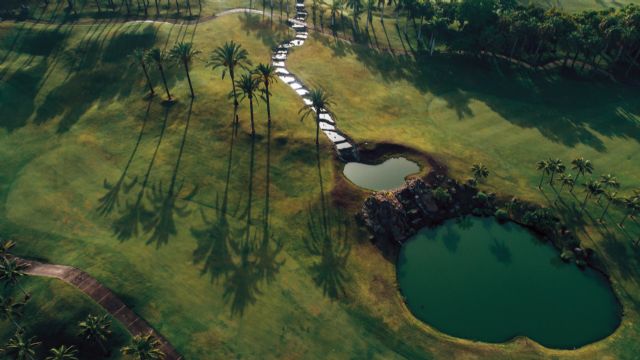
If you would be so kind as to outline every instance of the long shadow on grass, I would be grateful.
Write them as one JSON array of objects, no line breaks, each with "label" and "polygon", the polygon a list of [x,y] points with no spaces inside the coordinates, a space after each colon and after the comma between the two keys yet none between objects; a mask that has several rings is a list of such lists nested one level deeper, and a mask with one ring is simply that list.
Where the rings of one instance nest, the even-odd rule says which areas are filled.
[{"label": "long shadow on grass", "polygon": [[115,183],[110,183],[106,178],[103,183],[103,187],[107,190],[106,194],[99,199],[99,203],[97,209],[98,213],[103,216],[109,215],[114,209],[120,207],[120,192],[124,189],[126,195],[137,182],[137,177],[133,178],[130,183],[125,183],[126,175],[138,149],[144,134],[151,107],[152,102],[151,98],[148,102],[147,107],[137,139],[130,156],[119,178]]},{"label": "long shadow on grass", "polygon": [[640,143],[640,103],[634,100],[640,96],[640,89],[629,86],[596,79],[582,80],[569,75],[532,73],[520,69],[505,66],[501,71],[504,76],[497,72],[490,63],[457,55],[444,55],[430,56],[423,54],[413,56],[395,56],[362,46],[334,42],[328,37],[321,36],[317,38],[340,56],[346,51],[356,56],[370,71],[380,76],[388,86],[399,80],[407,81],[424,93],[431,93],[445,101],[448,108],[454,110],[460,120],[469,119],[474,115],[470,105],[472,100],[484,103],[506,120],[520,127],[536,129],[550,140],[572,147],[581,143],[601,152],[608,151],[599,136],[629,138]]},{"label": "long shadow on grass", "polygon": [[[151,204],[150,215],[144,225],[145,232],[151,233],[146,243],[149,245],[154,243],[157,249],[168,243],[171,237],[177,235],[176,221],[176,216],[183,218],[190,214],[188,208],[189,202],[197,193],[199,187],[195,186],[188,192],[183,192],[184,188],[184,179],[178,183],[177,178],[185,146],[192,113],[193,103],[193,98],[189,105],[186,122],[181,142],[178,156],[174,167],[169,185],[166,191],[161,180],[152,186],[149,195],[149,199]],[[182,200],[180,206],[177,202]]]},{"label": "long shadow on grass", "polygon": [[278,25],[275,29],[269,28],[268,21],[261,21],[260,15],[249,13],[244,13],[240,18],[241,25],[246,34],[258,37],[264,45],[273,48],[286,38],[288,38],[287,31],[282,31]]},{"label": "long shadow on grass", "polygon": [[320,184],[320,203],[315,206],[310,205],[308,211],[308,233],[304,240],[309,253],[317,259],[310,269],[315,283],[323,290],[324,295],[332,299],[339,299],[345,295],[345,284],[349,279],[346,266],[350,251],[350,245],[348,241],[349,216],[340,212],[334,212],[327,206],[322,175],[319,148],[316,153],[318,173]]}]

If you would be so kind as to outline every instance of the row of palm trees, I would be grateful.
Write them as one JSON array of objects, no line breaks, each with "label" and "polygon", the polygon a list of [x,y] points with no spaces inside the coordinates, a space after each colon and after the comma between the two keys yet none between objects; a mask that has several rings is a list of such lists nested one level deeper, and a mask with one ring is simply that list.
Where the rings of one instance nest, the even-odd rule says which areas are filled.
[{"label": "row of palm trees", "polygon": [[622,228],[626,220],[640,211],[640,191],[635,191],[632,195],[620,197],[618,192],[620,184],[616,177],[611,174],[601,175],[598,179],[586,178],[594,173],[594,167],[591,161],[582,157],[579,157],[571,161],[571,167],[572,173],[568,170],[566,165],[559,159],[554,159],[542,160],[537,163],[537,168],[541,173],[540,180],[538,186],[541,190],[545,176],[552,187],[558,182],[560,183],[560,193],[566,188],[572,194],[579,179],[584,179],[582,185],[585,196],[581,204],[581,211],[584,212],[587,204],[590,200],[596,199],[597,203],[602,205],[602,199],[606,200],[603,210],[599,217],[599,222],[603,222],[604,218],[608,211],[611,204],[620,204],[625,210],[625,215],[618,225]]},{"label": "row of palm trees", "polygon": [[[270,128],[272,121],[271,106],[270,101],[272,86],[278,79],[275,67],[270,64],[260,63],[253,68],[250,60],[248,51],[232,40],[214,49],[206,62],[206,66],[214,70],[221,70],[221,77],[223,81],[228,73],[231,85],[231,90],[229,97],[233,99],[234,114],[236,113],[241,102],[247,100],[249,104],[251,128],[251,135],[255,136],[254,106],[262,98],[266,103],[267,123]],[[132,65],[139,66],[143,73],[151,95],[155,95],[155,89],[149,73],[149,66],[155,66],[161,77],[167,97],[170,102],[174,100],[168,85],[165,70],[168,63],[179,64],[183,66],[188,80],[192,99],[195,95],[190,75],[190,66],[200,51],[194,48],[192,43],[179,42],[167,53],[158,48],[148,50],[136,49],[131,55]],[[329,108],[333,103],[328,93],[321,88],[314,88],[306,95],[310,102],[302,107],[299,111],[302,120],[315,114],[316,130],[316,144],[319,144],[321,114],[326,113],[335,119],[335,115]],[[235,78],[239,70],[245,71],[238,79]]]},{"label": "row of palm trees", "polygon": [[[189,16],[193,16],[191,0],[166,0],[166,4],[163,4],[162,0],[153,0],[153,5],[151,0],[106,0],[106,5],[104,0],[93,0],[98,13],[103,13],[103,8],[108,9],[114,12],[119,12],[124,9],[126,15],[129,16],[134,12],[137,14],[143,13],[147,17],[150,8],[154,7],[156,12],[156,16],[159,16],[161,12],[161,8],[164,7],[167,11],[171,10],[174,3],[177,14],[180,15],[182,9],[187,9]],[[65,10],[77,14],[78,0],[66,0],[67,6]],[[51,0],[42,0],[43,6],[48,6]],[[197,0],[200,10],[202,6],[201,0]]]},{"label": "row of palm trees", "polygon": [[[14,287],[19,289],[23,296],[22,300],[0,293],[0,321],[8,321],[16,328],[15,333],[0,350],[3,359],[8,358],[18,360],[36,360],[37,349],[42,343],[34,336],[27,336],[25,328],[20,322],[24,316],[25,306],[31,298],[31,294],[25,291],[19,281],[26,275],[27,265],[19,261],[10,254],[16,243],[11,240],[0,239],[0,282],[7,289]],[[112,333],[111,328],[112,323],[108,315],[97,315],[89,314],[86,318],[78,323],[78,336],[92,346],[97,346],[106,357],[109,353],[107,346],[108,340]],[[160,349],[161,342],[150,334],[134,336],[130,344],[122,348],[122,354],[130,355],[139,360],[150,360],[163,359],[164,355]],[[50,350],[44,360],[78,360],[78,350],[75,346],[61,345]]]}]

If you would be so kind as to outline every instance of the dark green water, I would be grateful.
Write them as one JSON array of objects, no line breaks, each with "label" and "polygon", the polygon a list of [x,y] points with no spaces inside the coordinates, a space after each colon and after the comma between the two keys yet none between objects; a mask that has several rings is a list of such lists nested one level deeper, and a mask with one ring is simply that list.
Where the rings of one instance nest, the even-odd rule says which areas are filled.
[{"label": "dark green water", "polygon": [[581,270],[576,265],[563,263],[552,246],[541,242],[526,229],[511,223],[501,225],[492,218],[468,218],[457,221],[449,221],[434,229],[423,229],[403,246],[397,266],[399,284],[408,306],[416,317],[445,333],[458,337],[489,342],[503,342],[522,334],[550,348],[574,348],[602,339],[613,332],[619,326],[621,309],[607,279],[601,274],[591,269]]},{"label": "dark green water", "polygon": [[418,164],[402,157],[388,159],[382,163],[375,165],[353,162],[347,163],[343,171],[344,175],[352,182],[360,187],[376,191],[394,189],[404,184],[406,176],[416,173],[420,171]]}]

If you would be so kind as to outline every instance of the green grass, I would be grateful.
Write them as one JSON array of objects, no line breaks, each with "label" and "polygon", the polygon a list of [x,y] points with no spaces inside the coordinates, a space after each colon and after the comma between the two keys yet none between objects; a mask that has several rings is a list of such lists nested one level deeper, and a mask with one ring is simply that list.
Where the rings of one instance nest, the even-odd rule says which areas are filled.
[{"label": "green grass", "polygon": [[638,0],[521,0],[521,4],[533,4],[548,8],[555,7],[570,12],[576,12],[592,10],[603,10],[611,8],[619,8],[629,4],[638,4]]},{"label": "green grass", "polygon": [[[24,278],[22,285],[32,296],[24,310],[25,320],[21,323],[29,337],[35,336],[41,344],[37,348],[37,358],[44,358],[52,347],[58,347],[63,344],[68,346],[73,345],[79,350],[80,359],[87,360],[99,358],[110,359],[121,359],[120,348],[128,344],[130,340],[130,336],[126,329],[116,320],[111,318],[112,324],[111,328],[112,334],[106,345],[111,351],[111,355],[103,358],[100,346],[88,343],[80,338],[77,324],[86,318],[87,314],[101,315],[106,312],[88,297],[73,287],[59,280],[40,278]],[[4,345],[15,331],[15,327],[8,321],[3,321],[0,326],[0,344]],[[22,293],[16,289],[7,292],[18,298],[22,298]]]},{"label": "green grass", "polygon": [[[395,270],[351,223],[328,252],[314,249],[308,217],[319,218],[323,206],[336,213],[333,201],[345,201],[331,193],[344,186],[357,198],[363,195],[344,183],[328,143],[324,141],[318,158],[313,146],[314,124],[299,121],[300,98],[281,82],[273,88],[272,109],[274,124],[270,139],[267,135],[264,103],[256,108],[258,139],[251,145],[246,104],[241,105],[240,128],[232,146],[232,110],[229,79],[204,67],[202,61],[213,48],[232,38],[247,48],[254,63],[269,61],[271,47],[287,34],[281,27],[272,32],[254,16],[238,14],[195,25],[159,25],[106,22],[84,25],[0,24],[0,159],[0,232],[16,238],[20,254],[79,267],[100,280],[171,341],[187,359],[234,358],[381,358],[535,358],[550,354],[578,358],[587,354],[632,354],[637,312],[631,311],[614,337],[576,352],[551,352],[522,341],[499,345],[481,344],[450,338],[418,322],[408,313],[396,288]],[[535,81],[522,74],[501,75],[453,59],[418,67],[345,45],[342,50],[313,40],[293,54],[290,65],[307,83],[321,85],[334,94],[340,127],[358,140],[382,141],[394,139],[445,159],[457,175],[466,175],[470,161],[484,161],[492,171],[489,185],[505,193],[542,200],[532,188],[537,176],[530,162],[542,157],[580,154],[591,157],[599,169],[607,164],[628,185],[637,174],[636,145],[634,90],[618,85],[547,79]],[[180,67],[168,70],[169,84],[180,102],[167,109],[156,96],[150,104],[144,100],[145,85],[139,69],[129,67],[123,56],[136,46],[168,47],[180,40],[193,41],[203,53],[191,70],[197,97],[190,108],[187,82]],[[122,241],[128,212],[133,211],[141,189],[143,208],[164,220]],[[99,201],[122,178],[118,206],[102,216]],[[537,110],[546,106],[561,114],[573,114],[562,126]],[[268,246],[260,251],[269,189]],[[616,127],[607,126],[616,108],[629,115],[627,124],[615,116]],[[232,245],[227,256],[216,247],[227,232]],[[260,269],[271,270],[272,277],[259,277],[253,270],[261,254]],[[335,258],[347,259],[344,268],[321,265]],[[228,203],[226,222],[218,222],[225,193]],[[616,252],[618,258],[632,258],[627,247]],[[629,276],[628,284],[631,294],[639,292]],[[332,232],[346,225],[331,220]],[[230,268],[228,280],[216,275]],[[154,82],[159,85],[157,71],[152,71]],[[593,137],[575,136],[594,131]],[[590,113],[600,114],[592,123]],[[567,91],[577,92],[569,100]]]}]

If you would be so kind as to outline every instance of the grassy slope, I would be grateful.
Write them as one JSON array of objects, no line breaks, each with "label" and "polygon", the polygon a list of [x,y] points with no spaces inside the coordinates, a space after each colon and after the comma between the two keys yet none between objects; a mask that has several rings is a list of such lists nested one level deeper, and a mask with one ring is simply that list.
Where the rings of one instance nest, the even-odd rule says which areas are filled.
[{"label": "grassy slope", "polygon": [[[100,315],[104,313],[103,309],[89,298],[71,286],[57,280],[41,278],[26,278],[21,285],[33,296],[25,309],[27,316],[23,325],[29,336],[35,336],[42,344],[37,348],[38,358],[43,358],[50,348],[62,345],[74,345],[79,351],[80,359],[95,359],[101,356],[101,351],[98,346],[92,346],[78,337],[79,330],[76,324],[90,314]],[[120,359],[121,357],[119,349],[130,341],[130,334],[117,321],[112,319],[112,335],[107,345],[112,351],[111,356],[104,359]],[[4,321],[0,327],[0,344],[4,345],[13,334],[14,328]],[[14,296],[23,297],[17,288],[14,292]]]},{"label": "grassy slope", "polygon": [[[605,82],[563,78],[553,74],[531,76],[527,73],[505,68],[498,69],[459,58],[430,58],[417,65],[410,59],[380,55],[360,47],[334,43],[324,38],[316,38],[290,57],[291,70],[313,85],[320,85],[333,94],[336,104],[333,110],[340,116],[339,126],[358,141],[399,142],[433,154],[450,166],[454,175],[460,178],[468,177],[469,168],[473,162],[484,162],[492,171],[491,179],[486,186],[500,193],[547,203],[547,198],[554,199],[550,188],[544,194],[534,190],[540,175],[535,171],[535,161],[552,156],[568,160],[581,155],[593,160],[598,173],[609,172],[616,174],[624,185],[623,194],[638,186],[640,127],[640,109],[637,104],[638,89]],[[607,259],[619,293],[627,307],[625,323],[611,339],[583,349],[587,351],[616,349],[618,356],[627,358],[632,352],[624,347],[639,330],[636,325],[639,287],[633,276],[638,273],[637,249],[630,248],[630,240],[637,237],[640,229],[630,225],[626,235],[610,226],[611,233],[602,233],[601,229],[590,226],[581,236],[587,245],[596,247]],[[622,213],[613,211],[608,224],[621,219]],[[596,218],[602,210],[594,205],[589,211]]]},{"label": "grassy slope", "polygon": [[576,12],[590,10],[602,10],[610,8],[617,8],[629,4],[638,4],[638,0],[561,0],[521,0],[521,3],[526,4],[536,4],[545,7],[552,7],[554,6],[569,12]]}]

